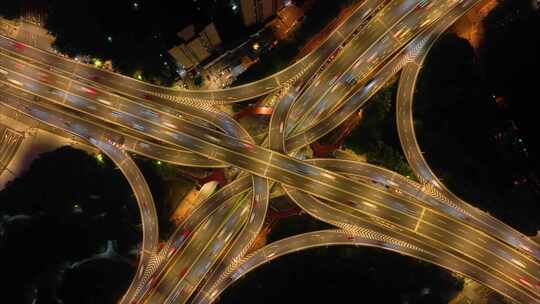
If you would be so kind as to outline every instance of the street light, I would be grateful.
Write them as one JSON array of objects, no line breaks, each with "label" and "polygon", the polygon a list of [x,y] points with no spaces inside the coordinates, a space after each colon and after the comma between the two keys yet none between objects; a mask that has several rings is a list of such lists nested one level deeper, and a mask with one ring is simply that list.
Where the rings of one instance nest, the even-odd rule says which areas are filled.
[{"label": "street light", "polygon": [[102,66],[103,62],[99,59],[95,58],[94,60],[94,64],[96,68],[97,67],[98,68]]}]

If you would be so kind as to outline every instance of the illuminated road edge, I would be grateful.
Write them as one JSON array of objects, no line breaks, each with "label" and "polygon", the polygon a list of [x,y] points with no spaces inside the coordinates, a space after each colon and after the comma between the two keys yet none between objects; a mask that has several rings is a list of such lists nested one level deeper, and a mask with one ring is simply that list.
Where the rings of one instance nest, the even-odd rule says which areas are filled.
[{"label": "illuminated road edge", "polygon": [[[113,91],[136,101],[129,104],[120,97],[115,101],[127,118],[109,119],[110,109],[102,104],[94,105],[74,94],[70,79],[64,91],[62,105],[51,103],[42,85],[21,89],[29,81],[25,71],[14,72],[20,80],[9,78],[1,83],[10,88],[2,102],[16,110],[82,137],[120,158],[112,147],[129,150],[132,143],[146,143],[147,154],[159,158],[160,153],[173,159],[177,152],[183,155],[181,160],[196,166],[219,166],[223,162],[251,173],[252,190],[238,198],[232,197],[212,212],[199,215],[201,220],[191,224],[195,230],[180,230],[168,244],[169,252],[163,251],[139,264],[138,275],[122,302],[139,303],[129,299],[134,292],[146,296],[145,301],[160,303],[186,303],[204,280],[201,291],[193,302],[205,302],[226,282],[229,274],[234,273],[262,225],[266,212],[270,188],[277,182],[296,203],[313,216],[355,234],[362,235],[367,231],[393,239],[406,247],[432,256],[411,255],[466,275],[513,299],[527,303],[540,303],[539,292],[535,286],[539,279],[538,245],[506,225],[455,197],[432,174],[425,174],[420,169],[425,160],[411,161],[419,150],[415,138],[400,133],[400,139],[409,162],[424,183],[411,192],[408,183],[386,171],[363,167],[359,164],[349,167],[357,173],[339,168],[340,161],[317,160],[301,162],[280,152],[297,149],[310,143],[338,126],[342,120],[327,119],[334,109],[340,109],[342,118],[352,114],[372,95],[411,58],[423,58],[438,34],[480,1],[444,0],[421,1],[394,0],[380,10],[374,18],[357,34],[373,38],[364,46],[354,38],[324,71],[314,71],[315,63],[325,61],[339,43],[329,43],[332,47],[308,64],[285,85],[277,84],[291,93],[282,95],[272,118],[267,142],[274,151],[255,145],[248,133],[234,120],[207,105],[198,106],[191,100],[183,100],[191,109],[173,102],[175,97],[164,96],[153,105],[143,101],[145,91],[126,78],[116,79],[114,74],[106,74],[113,80],[99,89]],[[69,60],[49,56],[28,47],[21,48],[5,39],[0,41],[17,49],[35,64],[45,64],[49,74],[68,74],[86,83],[89,78],[81,79],[99,71],[86,66],[71,65]],[[367,1],[354,12],[363,14],[346,24],[360,26],[365,17],[383,2]],[[354,62],[364,61],[368,70],[349,72],[350,63],[336,70],[337,65],[352,60],[353,49],[359,47],[365,50]],[[405,70],[400,83],[400,92],[412,91],[418,72]],[[109,137],[99,137],[104,127],[110,134],[119,128],[132,130],[121,134],[130,140],[128,147]],[[430,36],[409,43],[403,51],[393,54],[432,24],[436,24]],[[358,77],[354,91],[337,87],[350,78]],[[311,127],[296,133],[294,124],[288,123],[291,118],[296,123],[307,120]],[[408,115],[400,116],[398,111],[398,127],[407,132]],[[200,102],[207,103],[215,99],[214,93],[201,92]],[[315,90],[320,79],[331,79],[329,89]],[[296,99],[306,92],[316,92],[315,96],[295,105]],[[151,224],[143,229],[143,244],[158,230],[147,232]],[[451,227],[476,235],[476,239],[466,239]],[[398,105],[408,101],[410,110],[413,98],[399,94]],[[241,99],[223,90],[221,94],[232,103]],[[139,172],[129,172],[129,164],[123,172],[136,182]],[[144,225],[146,213],[155,207],[140,205]],[[307,83],[306,91],[293,85],[296,80]],[[152,119],[137,103],[155,111]],[[203,204],[222,194],[226,187],[206,200]],[[73,110],[85,114],[84,119],[72,115]],[[377,185],[386,185],[386,189],[370,183],[369,178],[375,178]],[[322,73],[314,78],[305,79],[311,72]],[[11,52],[4,63],[19,56]],[[345,36],[336,29],[330,37]],[[303,151],[294,151],[293,156],[301,158]],[[327,170],[332,166],[344,176]],[[318,108],[326,95],[326,107]],[[359,92],[362,98],[348,98]],[[288,148],[287,137],[295,144]],[[440,233],[448,234],[448,244]],[[155,139],[163,144],[150,145]],[[392,20],[389,25],[384,24],[385,18]],[[164,152],[154,153],[160,149],[169,149]],[[348,34],[357,27],[350,26]],[[46,58],[46,63],[35,62]],[[121,162],[129,163],[129,157]]]}]

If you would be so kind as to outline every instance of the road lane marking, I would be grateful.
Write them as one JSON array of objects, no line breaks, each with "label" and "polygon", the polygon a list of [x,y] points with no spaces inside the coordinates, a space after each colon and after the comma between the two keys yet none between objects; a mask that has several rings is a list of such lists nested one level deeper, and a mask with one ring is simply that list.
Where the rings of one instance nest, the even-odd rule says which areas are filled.
[{"label": "road lane marking", "polygon": [[421,222],[425,212],[426,208],[422,208],[422,211],[419,218],[418,219],[417,223],[414,229],[414,232],[417,232],[419,226]]}]

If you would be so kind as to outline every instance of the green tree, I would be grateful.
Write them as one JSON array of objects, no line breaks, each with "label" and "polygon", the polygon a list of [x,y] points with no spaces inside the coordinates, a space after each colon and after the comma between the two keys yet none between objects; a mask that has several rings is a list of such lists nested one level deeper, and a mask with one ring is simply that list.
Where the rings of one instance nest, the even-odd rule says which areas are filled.
[{"label": "green tree", "polygon": [[[73,262],[88,258],[101,251],[109,240],[117,240],[119,247],[119,254],[127,259],[132,258],[129,253],[140,240],[141,234],[136,228],[140,223],[139,209],[132,195],[131,189],[120,171],[116,169],[110,160],[104,157],[102,161],[83,151],[66,146],[51,152],[41,154],[31,165],[28,171],[8,184],[0,193],[0,225],[2,229],[0,236],[0,267],[5,275],[11,279],[5,282],[3,297],[13,303],[24,303],[23,298],[29,294],[34,294],[36,287],[39,298],[38,302],[53,303],[55,290],[60,285],[64,267]],[[122,292],[125,285],[129,284],[132,274],[126,271],[121,280],[116,281],[109,289],[117,293]],[[88,281],[81,285],[87,287],[97,283]],[[36,255],[36,248],[44,248]]]},{"label": "green tree", "polygon": [[360,154],[366,154],[366,158],[367,162],[384,167],[397,172],[405,176],[414,177],[411,169],[401,152],[400,144],[397,138],[396,123],[394,114],[395,110],[394,102],[397,89],[397,81],[394,80],[374,95],[368,102],[364,109],[362,119],[358,127],[353,130],[345,142],[345,146]]},{"label": "green tree", "polygon": [[[445,185],[463,199],[501,219],[506,223],[529,235],[534,235],[538,227],[540,210],[537,195],[531,187],[517,187],[513,185],[514,176],[527,176],[536,170],[534,156],[529,164],[525,164],[517,157],[503,157],[509,153],[503,144],[493,140],[494,130],[504,131],[504,123],[511,112],[497,110],[491,92],[527,92],[517,100],[529,100],[533,81],[522,71],[528,69],[535,70],[534,66],[538,61],[539,43],[534,47],[534,39],[526,35],[528,28],[534,28],[533,24],[540,24],[540,18],[536,19],[513,5],[519,5],[519,1],[511,3],[504,1],[503,14],[498,8],[485,20],[487,24],[485,41],[478,58],[470,44],[454,34],[446,34],[434,45],[425,63],[418,80],[414,106],[414,116],[419,126],[416,130],[417,138],[429,164],[437,176],[443,177]],[[531,47],[524,46],[522,51],[514,50],[514,43],[532,43]],[[533,127],[523,129],[536,131],[536,114],[532,114],[535,120]],[[528,113],[532,112],[528,103],[524,108]],[[507,58],[515,58],[510,62]]]},{"label": "green tree", "polygon": [[198,87],[202,86],[202,85],[204,81],[203,77],[200,75],[199,75],[194,78],[194,84]]}]

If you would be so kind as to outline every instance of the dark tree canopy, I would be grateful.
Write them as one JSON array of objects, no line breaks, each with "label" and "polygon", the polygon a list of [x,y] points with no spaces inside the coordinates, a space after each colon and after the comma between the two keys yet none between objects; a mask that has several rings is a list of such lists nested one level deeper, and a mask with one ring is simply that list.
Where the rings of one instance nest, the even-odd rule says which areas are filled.
[{"label": "dark tree canopy", "polygon": [[[338,246],[312,249],[284,256],[261,267],[241,279],[224,293],[218,303],[245,303],[247,299],[257,298],[260,303],[352,303],[361,295],[362,302],[371,303],[430,303],[448,303],[455,293],[462,289],[462,281],[452,276],[450,272],[433,265],[383,250],[349,246]],[[267,238],[268,243],[306,232],[336,228],[330,225],[319,221],[307,215],[300,215],[279,220],[272,228]]]},{"label": "dark tree canopy", "polygon": [[[428,162],[435,172],[451,190],[468,202],[492,214],[517,229],[530,235],[536,234],[540,221],[540,207],[537,203],[538,198],[531,189],[513,187],[513,177],[518,169],[516,158],[504,158],[500,152],[505,149],[494,140],[494,136],[507,119],[506,113],[497,110],[492,93],[491,84],[484,75],[489,75],[488,78],[496,78],[504,73],[496,73],[490,76],[489,68],[485,71],[476,56],[473,49],[467,41],[452,34],[447,34],[438,41],[431,51],[425,63],[418,82],[414,106],[414,117],[420,122],[416,124],[417,137]],[[511,62],[507,53],[501,61]],[[506,44],[497,44],[497,47],[504,48]],[[485,39],[490,39],[489,33]]]},{"label": "dark tree canopy", "polygon": [[[64,279],[64,283],[59,293],[64,303],[91,304],[97,303],[110,304],[118,303],[118,300],[123,296],[123,292],[128,288],[130,283],[129,279],[133,274],[133,270],[129,264],[109,259],[95,259],[84,263],[74,269],[67,270]],[[118,286],[121,281],[123,286]],[[93,284],[88,284],[88,282],[93,282]]]},{"label": "dark tree canopy", "polygon": [[326,223],[317,220],[306,214],[301,215],[297,215],[281,219],[273,226],[270,233],[267,238],[267,242],[270,243],[282,239],[303,233],[327,229],[335,229],[335,227]]},{"label": "dark tree canopy", "polygon": [[[139,211],[129,186],[119,170],[116,170],[110,160],[104,158],[102,162],[83,151],[66,146],[44,154],[34,161],[27,172],[10,183],[0,193],[0,224],[5,233],[0,236],[0,267],[5,277],[3,289],[3,299],[10,299],[9,303],[23,303],[22,299],[30,297],[36,287],[40,301],[53,303],[57,289],[61,285],[62,269],[73,262],[88,258],[104,250],[108,240],[115,240],[118,245],[118,254],[131,259],[129,252],[135,248],[141,237]],[[109,287],[120,293],[133,275],[129,272],[125,272],[125,276]],[[84,286],[91,287],[95,282],[88,280]]]},{"label": "dark tree canopy", "polygon": [[366,154],[366,159],[369,163],[381,166],[412,178],[412,172],[403,155],[397,132],[397,127],[395,117],[395,104],[398,81],[393,81],[374,95],[363,108],[362,119],[359,124],[350,134],[344,144],[346,147],[351,149],[360,154]]},{"label": "dark tree canopy", "polygon": [[223,294],[217,303],[246,303],[246,299],[257,299],[257,303],[385,303],[446,304],[462,287],[462,281],[453,277],[449,272],[436,266],[394,253],[377,249],[339,246],[340,247],[316,248],[284,256],[261,267],[240,280]]},{"label": "dark tree canopy", "polygon": [[538,127],[538,113],[536,104],[540,94],[538,90],[538,73],[540,69],[540,35],[536,34],[540,26],[540,11],[531,11],[530,0],[505,0],[496,8],[490,14],[484,21],[485,33],[485,40],[481,49],[481,57],[482,63],[485,68],[490,87],[497,95],[505,98],[509,112],[509,116],[513,119],[524,136],[529,148],[531,155],[529,159],[536,172],[540,172],[540,138],[537,133]]}]

